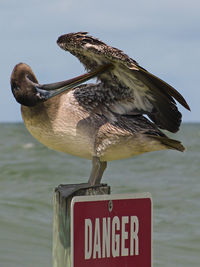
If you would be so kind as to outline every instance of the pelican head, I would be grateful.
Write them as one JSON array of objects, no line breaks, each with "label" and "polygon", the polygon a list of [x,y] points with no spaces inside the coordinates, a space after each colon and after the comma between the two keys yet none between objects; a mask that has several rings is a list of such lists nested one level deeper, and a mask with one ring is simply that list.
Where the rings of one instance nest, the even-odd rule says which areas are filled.
[{"label": "pelican head", "polygon": [[110,64],[104,65],[94,71],[81,75],[71,79],[59,82],[48,84],[39,84],[36,77],[33,72],[30,66],[24,63],[20,63],[15,66],[11,75],[11,89],[16,101],[22,105],[31,107],[36,105],[49,99],[57,95],[78,85],[94,77],[108,69],[110,66]]}]

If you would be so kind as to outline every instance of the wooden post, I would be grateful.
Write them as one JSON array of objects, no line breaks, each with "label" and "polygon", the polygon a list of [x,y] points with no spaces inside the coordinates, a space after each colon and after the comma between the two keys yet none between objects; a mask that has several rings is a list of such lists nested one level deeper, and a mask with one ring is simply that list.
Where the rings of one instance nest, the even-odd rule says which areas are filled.
[{"label": "wooden post", "polygon": [[110,187],[105,184],[90,187],[89,184],[72,184],[70,185],[60,185],[55,189],[54,198],[54,210],[53,233],[53,267],[71,267],[71,250],[70,243],[71,245],[70,235],[71,227],[70,225],[71,201],[74,196],[91,195],[97,195],[110,194]]}]

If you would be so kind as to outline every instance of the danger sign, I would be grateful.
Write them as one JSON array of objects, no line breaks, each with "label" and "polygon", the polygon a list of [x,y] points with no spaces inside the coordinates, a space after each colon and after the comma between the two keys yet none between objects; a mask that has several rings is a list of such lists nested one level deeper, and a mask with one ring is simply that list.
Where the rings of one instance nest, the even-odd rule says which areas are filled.
[{"label": "danger sign", "polygon": [[82,196],[73,198],[71,206],[71,257],[72,267],[94,267],[131,266],[148,267],[152,267],[152,203],[150,194],[146,193],[141,194],[123,195]]},{"label": "danger sign", "polygon": [[[110,217],[106,218],[96,218],[95,221],[94,227],[92,227],[92,219],[85,219],[85,259],[97,258],[114,257],[134,255],[139,255],[138,245],[139,245],[138,235],[139,225],[138,217],[136,216],[122,216],[121,220],[117,215],[111,219]],[[130,223],[130,231],[126,231],[125,226]],[[129,248],[124,246],[127,239],[130,243]],[[118,230],[120,233],[116,234]]]}]

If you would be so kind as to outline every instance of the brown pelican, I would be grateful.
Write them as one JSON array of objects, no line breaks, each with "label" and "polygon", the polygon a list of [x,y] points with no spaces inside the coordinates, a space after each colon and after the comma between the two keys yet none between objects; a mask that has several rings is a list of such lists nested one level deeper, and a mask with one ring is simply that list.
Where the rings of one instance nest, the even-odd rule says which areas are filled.
[{"label": "brown pelican", "polygon": [[[180,93],[168,84],[138,65],[138,63],[116,48],[107,45],[101,41],[90,36],[85,32],[65,34],[59,37],[57,42],[60,47],[76,56],[89,72],[76,78],[58,83],[43,85],[39,84],[32,70],[28,65],[21,63],[15,66],[11,76],[11,88],[16,99],[21,105],[22,117],[27,128],[34,137],[49,148],[92,160],[92,170],[88,181],[90,185],[99,184],[108,161],[128,158],[142,153],[166,149],[172,149],[184,152],[184,146],[178,141],[169,138],[157,128],[161,128],[173,132],[177,132],[181,123],[181,114],[177,108],[175,99],[189,111],[190,108]],[[78,85],[96,75],[99,83]]]}]

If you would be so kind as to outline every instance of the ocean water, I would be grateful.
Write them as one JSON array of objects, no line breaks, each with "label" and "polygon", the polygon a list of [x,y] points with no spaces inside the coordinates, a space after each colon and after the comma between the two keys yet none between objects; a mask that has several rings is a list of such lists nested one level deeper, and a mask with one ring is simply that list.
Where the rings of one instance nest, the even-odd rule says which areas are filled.
[{"label": "ocean water", "polygon": [[[47,267],[52,266],[52,244],[53,192],[55,187],[62,183],[79,183],[87,181],[91,166],[89,161],[49,150],[30,136],[22,123],[16,124],[0,124],[0,267]],[[114,193],[151,192],[154,205],[153,215],[154,219],[153,234],[153,255],[154,267],[200,267],[200,124],[183,124],[179,133],[172,137],[181,140],[187,148],[186,152],[182,153],[174,151],[165,151],[149,153],[133,158],[109,163],[102,182],[110,184]]]}]

